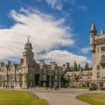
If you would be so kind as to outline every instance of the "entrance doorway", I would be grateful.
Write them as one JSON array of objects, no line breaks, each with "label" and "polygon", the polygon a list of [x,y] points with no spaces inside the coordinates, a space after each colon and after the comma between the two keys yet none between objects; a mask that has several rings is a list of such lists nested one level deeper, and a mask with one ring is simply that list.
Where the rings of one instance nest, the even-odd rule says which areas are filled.
[{"label": "entrance doorway", "polygon": [[47,79],[46,84],[47,87],[50,87],[50,76],[47,75]]},{"label": "entrance doorway", "polygon": [[38,73],[36,76],[35,74],[35,86],[39,86],[39,81],[40,81],[39,77],[40,77]]},{"label": "entrance doorway", "polygon": [[54,76],[51,76],[51,87],[54,87]]}]

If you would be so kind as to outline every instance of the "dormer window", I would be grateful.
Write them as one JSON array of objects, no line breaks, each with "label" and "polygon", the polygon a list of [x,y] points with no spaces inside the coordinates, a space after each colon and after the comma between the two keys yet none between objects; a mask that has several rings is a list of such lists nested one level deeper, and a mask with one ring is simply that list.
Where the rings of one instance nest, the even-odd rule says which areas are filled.
[{"label": "dormer window", "polygon": [[101,47],[101,52],[105,52],[105,47]]},{"label": "dormer window", "polygon": [[103,68],[105,68],[105,55],[102,55],[101,57],[101,61],[100,62]]},{"label": "dormer window", "polygon": [[97,65],[97,70],[100,70],[100,65]]}]

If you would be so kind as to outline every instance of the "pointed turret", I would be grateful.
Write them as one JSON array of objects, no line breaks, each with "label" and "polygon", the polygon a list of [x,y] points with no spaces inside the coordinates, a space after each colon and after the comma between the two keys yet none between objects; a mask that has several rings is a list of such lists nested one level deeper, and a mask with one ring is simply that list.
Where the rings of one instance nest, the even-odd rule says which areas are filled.
[{"label": "pointed turret", "polygon": [[95,52],[95,36],[97,33],[96,27],[92,21],[92,23],[90,31],[90,43],[91,51],[94,52]]},{"label": "pointed turret", "polygon": [[100,34],[104,34],[104,30],[102,29]]},{"label": "pointed turret", "polygon": [[33,64],[34,54],[32,51],[32,45],[29,39],[30,37],[29,35],[28,38],[27,42],[26,42],[24,47],[25,51],[23,53],[23,60],[25,65],[32,65]]},{"label": "pointed turret", "polygon": [[95,36],[97,32],[97,30],[95,25],[92,21],[91,30],[90,28],[90,33],[94,33]]}]

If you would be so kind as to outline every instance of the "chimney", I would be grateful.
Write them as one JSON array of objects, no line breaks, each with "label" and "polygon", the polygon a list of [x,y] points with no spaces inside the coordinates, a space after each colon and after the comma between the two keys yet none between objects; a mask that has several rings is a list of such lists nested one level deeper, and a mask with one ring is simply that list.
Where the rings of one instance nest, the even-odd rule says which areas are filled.
[{"label": "chimney", "polygon": [[56,63],[54,62],[50,62],[51,65],[56,65]]},{"label": "chimney", "polygon": [[10,65],[11,63],[11,61],[8,61],[7,64]]},{"label": "chimney", "polygon": [[44,60],[40,60],[39,65],[40,65],[40,69],[44,69],[44,63],[45,65]]},{"label": "chimney", "polygon": [[44,60],[40,60],[40,65],[44,65]]},{"label": "chimney", "polygon": [[56,70],[55,69],[57,66],[56,62],[50,62],[50,63],[52,70]]},{"label": "chimney", "polygon": [[65,71],[67,67],[67,65],[65,64],[63,64],[62,69],[63,67],[63,71]]},{"label": "chimney", "polygon": [[67,61],[66,66],[67,71],[71,71],[70,62],[69,64]]},{"label": "chimney", "polygon": [[0,65],[1,68],[4,64],[4,62],[1,62]]},{"label": "chimney", "polygon": [[70,67],[70,63],[67,62],[66,65],[68,67]]}]

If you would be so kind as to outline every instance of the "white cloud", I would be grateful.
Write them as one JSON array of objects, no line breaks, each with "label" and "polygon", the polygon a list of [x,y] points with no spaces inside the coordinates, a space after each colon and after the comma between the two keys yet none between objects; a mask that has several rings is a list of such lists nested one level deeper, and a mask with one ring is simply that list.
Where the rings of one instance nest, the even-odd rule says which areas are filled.
[{"label": "white cloud", "polygon": [[85,5],[81,5],[80,2],[79,4],[77,0],[65,0],[63,1],[68,2],[76,8],[85,12],[87,10],[87,6]]},{"label": "white cloud", "polygon": [[58,10],[62,10],[63,6],[63,4],[61,0],[46,0],[48,4],[49,5],[54,9]]},{"label": "white cloud", "polygon": [[81,51],[82,53],[87,54],[90,50],[90,48],[88,47],[84,48],[82,48]]},{"label": "white cloud", "polygon": [[[63,13],[63,8],[66,2],[67,3],[69,4],[69,9],[70,7],[72,11],[73,8],[79,9],[77,10],[81,10],[85,12],[87,10],[87,6],[85,5],[81,5],[81,4],[76,1],[78,0],[36,0],[40,2],[45,2],[46,1],[47,2],[50,7],[51,5],[51,9],[52,8],[55,10],[61,11],[61,9]],[[71,5],[72,5],[72,6],[71,7]]]},{"label": "white cloud", "polygon": [[75,61],[79,64],[83,65],[83,64],[87,62],[90,63],[90,61],[84,56],[76,55],[72,53],[65,50],[61,51],[62,50],[53,50],[55,51],[51,51],[47,53],[44,55],[40,55],[41,58],[44,59],[48,60],[48,62],[51,61],[55,61],[59,64],[61,65],[64,64],[68,62],[72,65],[74,62]]},{"label": "white cloud", "polygon": [[[56,50],[50,50],[53,48],[57,46],[57,45],[64,46],[69,46],[73,45],[74,41],[71,37],[72,37],[72,32],[70,31],[72,30],[68,30],[68,27],[64,25],[64,19],[57,20],[53,17],[49,15],[42,13],[41,13],[37,11],[32,11],[34,12],[25,9],[21,9],[21,10],[18,14],[16,11],[12,10],[10,13],[10,17],[13,17],[11,18],[17,22],[11,28],[7,29],[0,29],[0,60],[7,59],[5,60],[10,59],[14,61],[17,57],[21,57],[23,52],[24,44],[25,43],[27,39],[27,35],[31,35],[31,40],[33,47],[33,51],[35,51],[35,58],[38,59],[47,59],[47,61],[51,61],[53,60],[60,64],[62,64],[66,62],[70,62],[71,64],[75,61],[77,61],[77,63],[81,63],[88,61],[88,60],[86,57],[77,55],[74,54],[65,50],[66,51]],[[38,55],[43,50],[47,51],[46,52],[46,54]],[[70,26],[69,28],[70,29]]]},{"label": "white cloud", "polygon": [[14,10],[11,11],[10,16],[14,20],[17,22],[11,28],[7,29],[0,29],[0,59],[4,59],[10,57],[15,57],[13,56],[20,57],[21,55],[23,50],[24,44],[25,43],[27,39],[27,35],[31,35],[31,41],[33,45],[33,50],[36,52],[34,53],[38,53],[43,50],[47,51],[52,48],[58,45],[62,46],[73,45],[74,41],[71,39],[72,35],[72,33],[70,29],[69,31],[67,26],[64,26],[64,19],[57,20],[53,17],[49,15],[42,13],[41,13],[37,11],[33,11],[33,12],[28,10],[22,9],[21,8],[21,12],[18,13]]}]

